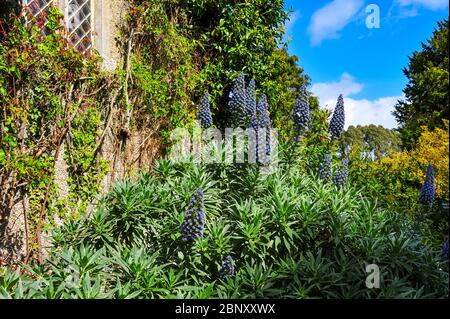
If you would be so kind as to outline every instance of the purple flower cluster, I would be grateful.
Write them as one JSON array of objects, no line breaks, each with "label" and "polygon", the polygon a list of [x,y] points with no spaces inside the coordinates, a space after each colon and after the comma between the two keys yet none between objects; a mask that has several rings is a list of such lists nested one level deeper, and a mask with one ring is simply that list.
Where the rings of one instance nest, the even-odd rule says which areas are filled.
[{"label": "purple flower cluster", "polygon": [[[259,104],[257,103],[256,88],[256,84],[255,79],[251,79],[247,86],[246,86],[244,73],[242,71],[235,81],[229,97],[228,108],[230,124],[234,127],[250,127],[255,124],[254,118],[255,116],[259,124],[262,120],[258,110],[260,102]],[[266,123],[269,115],[267,110],[267,115],[265,119]],[[268,110],[268,106],[262,105]],[[264,102],[267,104],[267,98]]]},{"label": "purple flower cluster", "polygon": [[341,137],[344,127],[345,123],[345,119],[344,100],[342,95],[340,95],[330,123],[329,130],[329,134],[331,139],[338,139]]},{"label": "purple flower cluster", "polygon": [[248,84],[246,91],[246,117],[247,115],[250,119],[256,111],[257,106],[256,91],[256,84],[255,79],[252,79]]},{"label": "purple flower cluster", "polygon": [[442,248],[442,255],[446,258],[448,259],[449,258],[448,251],[449,247],[449,243],[448,238],[447,239],[444,243],[443,247]]},{"label": "purple flower cluster", "polygon": [[185,212],[184,221],[181,226],[182,238],[183,241],[194,240],[194,241],[202,236],[205,225],[204,199],[204,196],[202,188],[198,188],[194,194]]},{"label": "purple flower cluster", "polygon": [[213,122],[210,106],[209,93],[206,93],[202,100],[200,104],[198,117],[199,121],[200,124],[203,129],[206,129],[212,126]]},{"label": "purple flower cluster", "polygon": [[231,256],[227,256],[221,267],[220,271],[220,275],[222,278],[231,277],[235,275],[235,269],[233,260]]},{"label": "purple flower cluster", "polygon": [[267,156],[269,156],[271,151],[271,120],[269,116],[267,97],[263,94],[260,98],[255,111],[251,119],[249,127],[254,130],[254,137],[249,140],[250,144],[255,146],[256,161],[265,164],[267,161]]},{"label": "purple flower cluster", "polygon": [[228,105],[228,110],[230,114],[230,121],[233,126],[239,126],[244,125],[247,121],[249,117],[247,106],[247,95],[245,87],[245,79],[244,74],[245,73],[241,72],[235,82],[230,95],[230,99]]},{"label": "purple flower cluster", "polygon": [[257,107],[256,114],[258,121],[260,127],[271,127],[271,120],[269,116],[269,110],[268,112],[269,107],[266,95],[262,94],[259,100],[258,106]]},{"label": "purple flower cluster", "polygon": [[266,129],[266,138],[265,153],[268,157],[269,156],[271,151],[271,139],[270,130],[272,125],[271,120],[269,114],[269,106],[267,100],[267,98],[265,94],[264,94],[260,97],[259,104],[257,109],[257,113],[259,118],[259,127],[265,129]]},{"label": "purple flower cluster", "polygon": [[228,105],[229,119],[229,123],[235,127],[247,127],[252,130],[249,133],[249,144],[251,154],[255,154],[256,162],[262,163],[266,163],[271,151],[271,120],[269,114],[269,107],[266,95],[262,95],[257,103],[256,86],[256,82],[252,78],[246,87],[244,74],[241,72],[235,82],[230,95],[230,99]]},{"label": "purple flower cluster", "polygon": [[423,185],[420,192],[420,199],[425,206],[428,207],[432,206],[435,194],[434,181],[434,170],[431,164],[430,164],[427,169],[426,177]]},{"label": "purple flower cluster", "polygon": [[254,160],[258,161],[258,156],[260,148],[259,141],[260,140],[258,135],[259,126],[256,114],[256,111],[251,118],[249,125],[249,133],[248,138],[249,148],[249,152],[254,155]]},{"label": "purple flower cluster", "polygon": [[329,153],[328,152],[325,156],[321,166],[319,170],[319,176],[322,181],[327,182],[331,181],[332,175],[332,170],[331,157]]},{"label": "purple flower cluster", "polygon": [[306,86],[303,85],[301,88],[294,107],[293,112],[293,119],[295,126],[296,132],[304,131],[308,128],[310,121],[310,110],[308,92],[307,94]]},{"label": "purple flower cluster", "polygon": [[336,173],[334,177],[334,184],[337,186],[342,186],[347,183],[348,177],[348,161],[345,157],[341,160],[341,164]]}]

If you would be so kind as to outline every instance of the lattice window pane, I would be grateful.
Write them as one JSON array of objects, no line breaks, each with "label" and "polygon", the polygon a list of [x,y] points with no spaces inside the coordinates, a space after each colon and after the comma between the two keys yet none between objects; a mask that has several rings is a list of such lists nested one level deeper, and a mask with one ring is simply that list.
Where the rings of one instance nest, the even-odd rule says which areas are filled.
[{"label": "lattice window pane", "polygon": [[[46,15],[48,14],[50,6],[56,1],[54,0],[22,0],[22,4],[24,8],[27,12],[31,13],[32,16],[37,18],[38,19],[42,19],[46,21]],[[27,21],[28,24],[31,21]]]},{"label": "lattice window pane", "polygon": [[91,4],[91,0],[68,0],[68,7],[66,15],[67,26],[69,34],[69,38],[76,48],[82,52],[86,52],[91,48],[92,44],[92,23]]},{"label": "lattice window pane", "polygon": [[[68,34],[68,41],[73,44],[75,48],[84,53],[89,52],[92,46],[93,36],[92,23],[91,0],[66,0],[66,8],[64,13],[65,23]],[[44,27],[47,22],[46,17],[52,4],[57,4],[58,0],[22,0],[23,9],[34,17],[38,19],[38,23],[43,23]],[[25,16],[27,20],[26,23],[32,22]]]}]

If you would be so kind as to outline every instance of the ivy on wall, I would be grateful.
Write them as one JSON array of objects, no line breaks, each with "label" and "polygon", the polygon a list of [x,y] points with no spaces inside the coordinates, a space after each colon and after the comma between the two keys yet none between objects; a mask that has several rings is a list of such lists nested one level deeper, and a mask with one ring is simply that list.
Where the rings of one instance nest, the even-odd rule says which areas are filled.
[{"label": "ivy on wall", "polygon": [[[64,38],[60,13],[55,9],[51,9],[45,25],[39,21],[26,27],[21,19],[12,17],[3,25],[0,44],[0,132],[0,186],[2,190],[0,198],[0,219],[2,243],[7,242],[7,224],[17,193],[21,190],[28,194],[30,209],[26,213],[27,231],[27,258],[42,258],[41,234],[53,223],[53,218],[56,213],[64,216],[63,206],[75,211],[84,212],[86,204],[99,192],[98,182],[105,171],[105,164],[98,165],[96,157],[92,150],[96,147],[102,121],[106,78],[99,69],[97,57],[85,57],[71,47]],[[68,164],[70,184],[69,196],[65,203],[59,199],[55,182],[55,162],[63,147],[69,148],[65,158]]]}]

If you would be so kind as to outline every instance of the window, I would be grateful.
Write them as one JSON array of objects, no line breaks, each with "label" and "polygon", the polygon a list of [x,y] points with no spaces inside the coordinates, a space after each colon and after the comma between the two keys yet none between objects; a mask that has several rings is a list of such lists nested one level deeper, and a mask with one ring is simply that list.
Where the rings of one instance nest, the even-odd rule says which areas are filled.
[{"label": "window", "polygon": [[[51,5],[53,4],[54,0],[23,0],[22,2],[24,9],[24,11],[30,13],[34,18],[35,16],[38,20],[41,19],[46,20],[45,17],[48,12]],[[30,23],[30,21],[26,21],[26,23]]]},{"label": "window", "polygon": [[84,53],[88,52],[92,46],[92,23],[91,4],[91,0],[67,0],[68,2],[66,7],[65,18],[66,24],[69,34],[69,38],[73,45],[80,51]]},{"label": "window", "polygon": [[[46,23],[46,15],[48,12],[51,5],[61,6],[64,14],[64,20],[67,31],[67,36],[70,43],[78,50],[83,53],[89,53],[92,47],[93,37],[92,17],[91,0],[23,0],[22,2],[25,10],[38,19],[39,23]],[[31,21],[27,21],[28,24]]]}]

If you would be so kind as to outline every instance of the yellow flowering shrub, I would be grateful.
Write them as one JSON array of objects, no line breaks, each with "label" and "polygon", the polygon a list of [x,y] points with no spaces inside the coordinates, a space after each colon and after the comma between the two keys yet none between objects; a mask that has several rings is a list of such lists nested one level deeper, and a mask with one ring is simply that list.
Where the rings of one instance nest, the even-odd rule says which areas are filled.
[{"label": "yellow flowering shrub", "polygon": [[449,194],[449,122],[445,120],[445,129],[437,129],[430,131],[426,126],[422,127],[422,134],[415,148],[408,152],[393,152],[373,164],[375,169],[386,173],[387,174],[399,176],[402,180],[406,180],[414,184],[422,184],[425,178],[426,170],[428,163],[432,165],[435,171],[435,183],[436,197],[448,200]]}]

